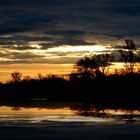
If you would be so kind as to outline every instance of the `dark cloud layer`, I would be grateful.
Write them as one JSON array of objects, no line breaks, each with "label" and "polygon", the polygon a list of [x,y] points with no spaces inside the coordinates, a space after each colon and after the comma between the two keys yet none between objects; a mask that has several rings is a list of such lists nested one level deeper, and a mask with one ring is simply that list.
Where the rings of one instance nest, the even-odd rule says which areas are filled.
[{"label": "dark cloud layer", "polygon": [[8,33],[28,31],[35,31],[48,33],[52,34],[57,33],[63,34],[65,30],[70,35],[83,33],[88,32],[102,34],[110,34],[118,36],[140,35],[139,23],[140,23],[139,17],[140,15],[140,0],[116,0],[118,1],[110,0],[70,0],[13,0],[0,0],[0,10],[1,14],[0,15],[1,19],[0,24],[1,24],[0,29],[0,34]]}]

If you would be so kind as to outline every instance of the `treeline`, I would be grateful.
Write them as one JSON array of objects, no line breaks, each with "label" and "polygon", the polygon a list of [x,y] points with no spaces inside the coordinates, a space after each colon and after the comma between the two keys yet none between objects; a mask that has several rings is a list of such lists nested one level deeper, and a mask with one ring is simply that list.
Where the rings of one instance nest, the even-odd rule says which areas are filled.
[{"label": "treeline", "polygon": [[140,94],[139,90],[140,82],[140,76],[139,67],[136,68],[136,64],[139,60],[135,48],[135,44],[130,40],[126,40],[126,44],[125,49],[119,50],[121,57],[121,61],[124,62],[124,70],[116,72],[113,74],[108,74],[109,67],[114,60],[114,57],[110,54],[93,55],[84,57],[77,62],[75,67],[75,71],[70,74],[67,78],[60,76],[54,75],[50,75],[44,76],[40,74],[38,78],[34,78],[26,77],[22,80],[22,74],[19,72],[15,72],[11,74],[11,80],[4,84],[0,83],[0,101],[15,102],[30,102],[34,100],[44,100],[48,101],[67,102],[80,102],[86,104],[94,104],[95,107],[99,109],[111,108],[114,109],[120,108],[129,109],[140,109]]},{"label": "treeline", "polygon": [[4,84],[0,84],[0,100],[3,101],[11,101],[20,102],[36,100],[56,101],[75,102],[79,102],[95,104],[96,107],[101,108],[122,108],[129,109],[131,108],[140,109],[140,95],[139,88],[140,78],[140,74],[138,73],[133,73],[135,74],[116,75],[118,74],[107,76],[97,76],[94,78],[74,77],[70,75],[70,79],[65,79],[65,78],[53,75],[51,76],[47,76],[41,79],[34,79],[22,80],[18,82],[11,82]]}]

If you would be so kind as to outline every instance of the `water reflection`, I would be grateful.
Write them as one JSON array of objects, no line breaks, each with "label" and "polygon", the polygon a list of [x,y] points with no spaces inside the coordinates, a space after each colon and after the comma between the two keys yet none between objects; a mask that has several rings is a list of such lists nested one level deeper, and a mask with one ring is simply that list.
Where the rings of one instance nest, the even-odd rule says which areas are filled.
[{"label": "water reflection", "polygon": [[102,122],[110,122],[118,120],[124,121],[127,123],[131,123],[140,120],[140,111],[138,110],[132,110],[134,111],[128,110],[124,110],[120,109],[116,110],[106,109],[96,109],[94,105],[85,103],[53,103],[43,102],[41,103],[35,102],[31,103],[27,103],[22,104],[22,103],[6,105],[6,103],[5,102],[4,106],[0,105],[0,125],[5,124],[13,124],[21,123],[25,124],[30,123],[47,124],[51,122],[94,122],[98,123]]},{"label": "water reflection", "polygon": [[108,122],[112,120],[108,118],[108,119],[101,118],[90,116],[86,117],[82,115],[79,115],[79,110],[72,110],[69,108],[52,109],[48,109],[30,108],[22,108],[21,106],[20,110],[14,110],[10,107],[8,107],[2,106],[4,107],[0,107],[0,114],[1,112],[0,119],[0,123],[25,123],[35,123],[44,124],[48,124],[48,122]]}]

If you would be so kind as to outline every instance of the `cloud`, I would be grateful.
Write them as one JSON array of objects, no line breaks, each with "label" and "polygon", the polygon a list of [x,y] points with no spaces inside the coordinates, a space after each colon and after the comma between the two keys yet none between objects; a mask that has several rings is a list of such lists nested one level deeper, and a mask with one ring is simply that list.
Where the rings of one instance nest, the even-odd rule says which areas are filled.
[{"label": "cloud", "polygon": [[[49,31],[58,32],[69,30],[80,30],[78,34],[83,31],[96,33],[101,31],[105,32],[106,30],[110,30],[115,33],[119,28],[120,34],[122,28],[122,32],[127,29],[131,26],[132,32],[136,31],[136,27],[138,27],[140,21],[139,19],[140,9],[139,11],[140,3],[138,0],[131,1],[133,0],[117,0],[119,1],[105,0],[100,1],[94,0],[75,0],[77,1],[69,0],[39,0],[41,1],[35,0],[20,0],[20,2],[16,0],[4,2],[1,6],[1,14],[3,18],[1,22],[1,26],[0,31],[2,33],[8,33],[28,31],[32,31],[49,32]],[[135,23],[133,19],[138,20]]]},{"label": "cloud", "polygon": [[[40,50],[44,51],[51,48],[59,47],[65,45],[70,45],[75,47],[85,45],[112,45],[121,43],[124,39],[128,38],[132,38],[136,43],[139,48],[140,43],[139,39],[140,35],[140,27],[139,29],[140,21],[140,1],[138,0],[101,0],[19,0],[1,0],[0,3],[0,43],[0,51],[6,51],[8,52],[2,53],[1,57],[5,57],[5,53],[11,55],[11,52],[7,51],[20,51],[20,53],[13,53],[13,59],[17,58],[20,63],[27,62],[29,58],[36,59],[32,62],[46,62],[51,63],[55,62],[64,63],[67,61],[67,63],[74,62],[75,58],[71,59],[70,52],[63,57],[53,61],[52,58],[48,59],[44,59],[43,53],[38,56],[38,54],[26,54],[25,51],[36,50]],[[33,47],[32,44],[40,45],[42,47]],[[58,58],[61,54],[56,52],[55,55],[58,55]],[[14,60],[9,62],[14,63],[18,61]],[[21,47],[16,47],[15,45],[19,45]],[[81,55],[85,52],[81,52]],[[1,62],[4,63],[4,61]]]}]

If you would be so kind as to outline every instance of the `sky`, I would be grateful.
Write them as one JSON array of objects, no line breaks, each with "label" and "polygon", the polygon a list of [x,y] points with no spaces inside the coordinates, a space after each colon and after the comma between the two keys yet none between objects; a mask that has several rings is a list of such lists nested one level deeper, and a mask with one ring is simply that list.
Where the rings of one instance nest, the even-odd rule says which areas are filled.
[{"label": "sky", "polygon": [[11,72],[16,71],[21,71],[25,75],[34,76],[38,73],[44,73],[42,74],[51,73],[62,74],[71,72],[74,64],[82,57],[86,55],[92,54],[98,54],[104,52],[109,52],[116,53],[118,48],[114,46],[123,45],[125,39],[133,39],[138,49],[140,46],[140,0],[0,0],[0,81],[7,80]]}]

